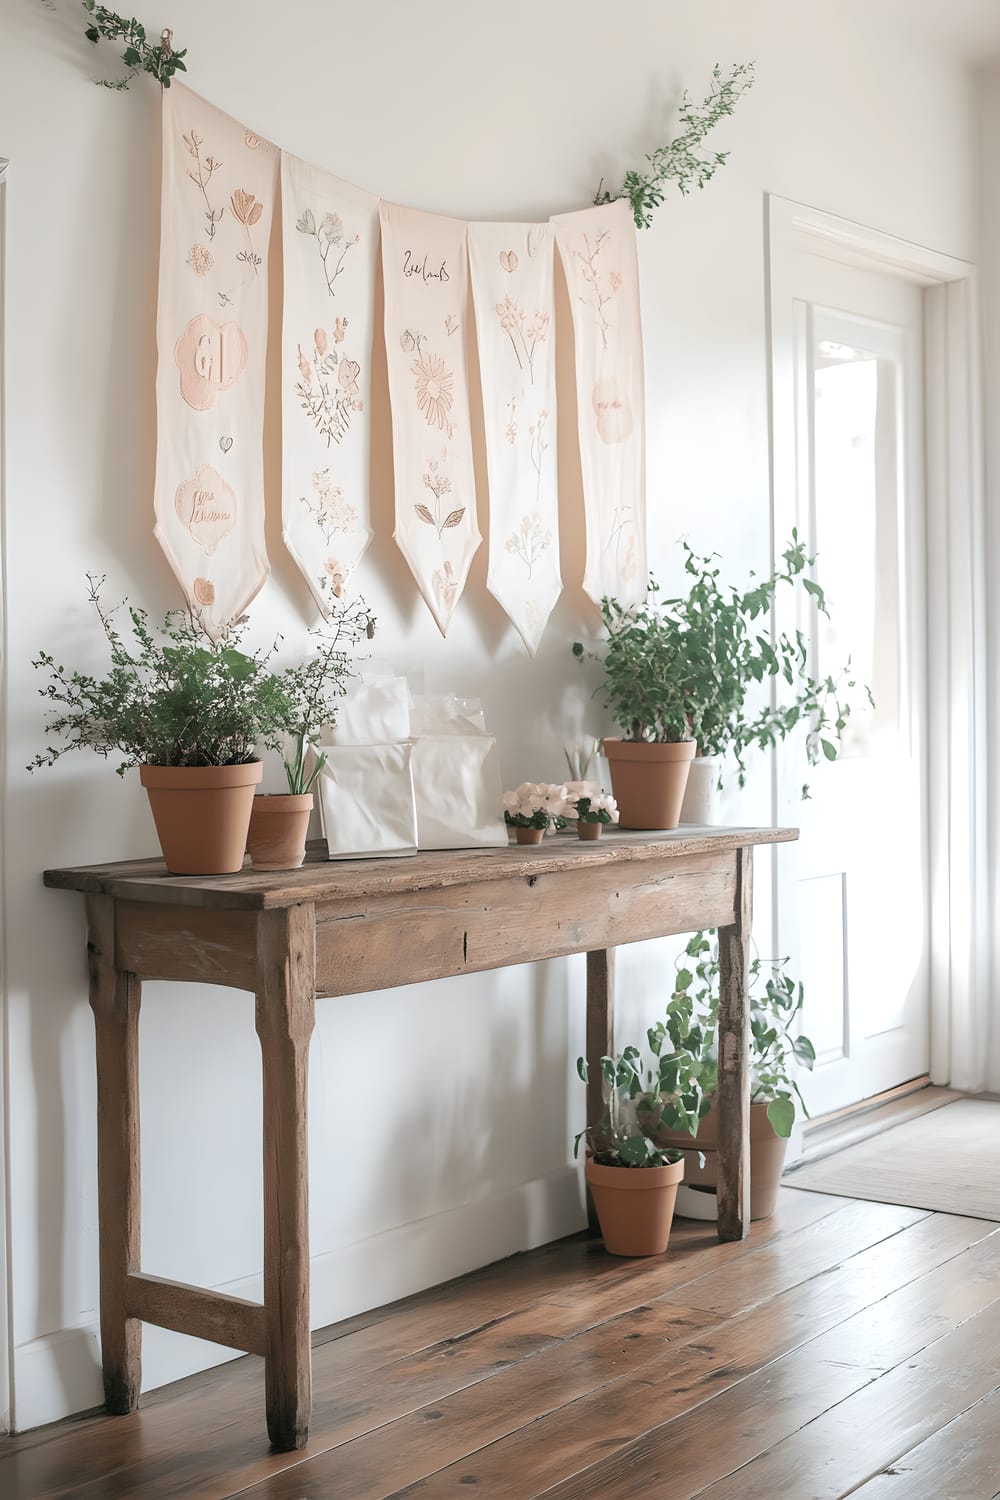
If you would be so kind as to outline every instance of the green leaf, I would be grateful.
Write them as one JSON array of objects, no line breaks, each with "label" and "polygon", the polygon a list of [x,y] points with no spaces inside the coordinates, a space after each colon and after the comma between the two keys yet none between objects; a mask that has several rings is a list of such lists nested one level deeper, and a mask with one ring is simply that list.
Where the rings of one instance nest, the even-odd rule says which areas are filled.
[{"label": "green leaf", "polygon": [[767,1117],[776,1135],[786,1140],[791,1134],[795,1118],[795,1108],[793,1100],[788,1095],[783,1095],[770,1101],[767,1107]]},{"label": "green leaf", "polygon": [[589,1071],[587,1061],[583,1056],[577,1058],[577,1069],[578,1075],[583,1082],[587,1083],[589,1080]]},{"label": "green leaf", "polygon": [[820,741],[824,755],[828,761],[836,761],[838,752],[837,748],[832,742],[822,737]]},{"label": "green leaf", "polygon": [[652,1144],[644,1135],[635,1135],[627,1138],[618,1145],[618,1153],[622,1160],[632,1167],[643,1166],[647,1164],[650,1154],[653,1149]]}]

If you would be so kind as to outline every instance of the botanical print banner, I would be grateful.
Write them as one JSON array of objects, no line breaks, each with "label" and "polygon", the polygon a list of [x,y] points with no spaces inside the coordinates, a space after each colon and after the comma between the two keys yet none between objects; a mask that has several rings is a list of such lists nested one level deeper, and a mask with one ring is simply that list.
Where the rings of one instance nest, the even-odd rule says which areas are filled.
[{"label": "botanical print banner", "polygon": [[471,560],[481,542],[477,521],[470,427],[465,334],[467,291],[466,224],[381,202],[380,207],[385,305],[385,335],[392,417],[395,482],[395,539],[443,636],[466,583]]},{"label": "botanical print banner", "polygon": [[378,199],[288,154],[281,155],[284,284],[282,352],[283,460],[283,536],[323,615],[327,618],[371,540],[369,481],[370,427],[370,376],[378,237]]},{"label": "botanical print banner", "polygon": [[595,602],[610,594],[626,605],[646,598],[645,450],[643,361],[635,223],[627,199],[556,217],[551,221],[566,278],[574,326],[579,442],[584,493],[587,549],[584,589]]},{"label": "botanical print banner", "polygon": [[490,497],[490,549],[488,587],[506,611],[533,656],[562,586],[559,568],[556,425],[555,317],[552,232],[548,225],[478,223],[467,228],[482,385]]},{"label": "botanical print banner", "polygon": [[265,547],[262,438],[267,320],[267,260],[279,161],[274,147],[177,83],[163,93],[163,179],[157,339],[157,448],[155,493],[156,535],[189,602],[213,636],[242,613],[269,573]]}]

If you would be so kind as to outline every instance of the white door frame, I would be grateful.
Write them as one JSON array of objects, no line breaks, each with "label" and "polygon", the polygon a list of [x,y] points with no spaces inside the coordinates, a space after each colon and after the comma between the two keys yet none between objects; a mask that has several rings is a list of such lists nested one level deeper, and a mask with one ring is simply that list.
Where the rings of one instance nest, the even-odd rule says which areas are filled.
[{"label": "white door frame", "polygon": [[[769,370],[772,550],[789,535],[796,513],[796,465],[792,259],[796,250],[806,249],[830,259],[908,277],[924,289],[926,477],[927,781],[928,786],[930,1007],[930,1063],[932,1082],[968,1090],[984,1088],[989,1018],[989,978],[986,743],[985,487],[977,273],[974,265],[770,193],[765,198]],[[778,817],[777,772],[772,785],[772,816]]]},{"label": "white door frame", "polygon": [[6,591],[5,435],[4,426],[4,321],[6,176],[9,162],[0,157],[0,1433],[12,1430],[12,1401],[13,1329],[10,1244],[10,1137],[8,1063],[9,1016],[6,972],[4,964],[5,938],[5,911],[4,852],[6,848],[5,809],[5,781],[7,757],[7,636]]}]

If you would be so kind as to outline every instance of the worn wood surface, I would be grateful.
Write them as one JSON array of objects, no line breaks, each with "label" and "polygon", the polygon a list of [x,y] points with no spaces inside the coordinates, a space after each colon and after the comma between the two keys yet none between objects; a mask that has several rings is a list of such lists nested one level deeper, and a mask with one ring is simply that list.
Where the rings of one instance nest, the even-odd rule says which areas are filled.
[{"label": "worn wood surface", "polygon": [[147,902],[116,901],[116,941],[119,966],[144,978],[221,984],[254,991],[256,983],[256,914],[250,911],[153,905]]},{"label": "worn wood surface", "polygon": [[170,1497],[259,1500],[382,1500],[389,1495],[518,1497],[559,1496],[756,1497],[872,1496],[872,1500],[988,1500],[996,1491],[997,1374],[993,1358],[999,1330],[1000,1236],[988,1222],[782,1190],[776,1218],[752,1225],[746,1242],[719,1243],[709,1226],[678,1221],[667,1256],[639,1262],[615,1261],[596,1242],[574,1238],[325,1330],[314,1351],[316,1413],[305,1451],[273,1453],[258,1424],[263,1361],[247,1358],[149,1395],[130,1417],[88,1417],[0,1444],[0,1493],[7,1500],[73,1495],[74,1500],[165,1500]]},{"label": "worn wood surface", "polygon": [[109,1412],[120,1414],[135,1410],[141,1386],[141,1323],[127,1313],[126,1285],[129,1274],[139,1269],[141,1253],[139,1075],[139,1014],[142,987],[134,974],[115,968],[115,903],[105,895],[87,897],[89,997],[95,1020],[97,1084],[100,1316],[105,1399]]},{"label": "worn wood surface", "polygon": [[719,1123],[719,1156],[717,1170],[718,1231],[721,1239],[732,1240],[744,1238],[750,1225],[749,1127],[750,1076],[749,1047],[749,1007],[747,989],[748,954],[752,922],[752,848],[743,848],[736,852],[736,882],[734,923],[719,928],[719,991],[717,1108]]},{"label": "worn wood surface", "polygon": [[308,1051],[314,1024],[315,996],[315,913],[309,904],[264,912],[258,920],[256,1025],[262,1052],[263,1110],[264,1269],[266,1408],[268,1433],[276,1449],[301,1449],[307,1438],[311,1398],[309,1295],[308,1137],[307,1099]]},{"label": "worn wood surface", "polygon": [[328,862],[313,851],[301,869],[287,872],[253,872],[248,868],[238,875],[209,877],[168,875],[161,860],[153,859],[45,871],[44,883],[53,888],[108,894],[124,900],[220,908],[260,909],[431,889],[493,879],[518,879],[586,867],[692,855],[795,840],[797,829],[723,828],[694,829],[683,827],[671,833],[610,832],[593,845],[568,836],[554,838],[539,846],[433,852],[395,860],[374,859]]},{"label": "worn wood surface", "polygon": [[242,1351],[261,1355],[265,1354],[264,1305],[143,1273],[133,1273],[126,1278],[126,1309],[130,1317]]}]

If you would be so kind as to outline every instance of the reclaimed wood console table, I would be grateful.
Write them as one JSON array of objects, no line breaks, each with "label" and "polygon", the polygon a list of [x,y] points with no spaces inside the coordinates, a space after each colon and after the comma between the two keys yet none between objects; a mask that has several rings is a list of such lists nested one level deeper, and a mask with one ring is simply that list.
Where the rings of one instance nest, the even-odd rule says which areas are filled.
[{"label": "reclaimed wood console table", "polygon": [[[158,860],[46,871],[45,884],[86,895],[90,1000],[96,1021],[101,1340],[106,1404],[112,1414],[133,1411],[140,1394],[142,1321],[264,1356],[268,1434],[276,1449],[301,1448],[307,1440],[311,1402],[307,1102],[307,1068],[316,997],[352,994],[587,951],[588,1118],[598,1120],[602,1109],[599,1057],[612,1050],[614,946],[714,926],[720,942],[718,1231],[722,1239],[742,1239],[749,1226],[747,947],[750,933],[753,845],[793,840],[795,829],[681,829],[671,834],[612,833],[596,843],[554,839],[542,846],[424,854],[395,861],[308,862],[298,871],[213,877],[171,877]],[[142,980],[205,981],[254,992],[263,1078],[264,1300],[262,1304],[145,1274],[141,1269],[138,1032]]]}]

